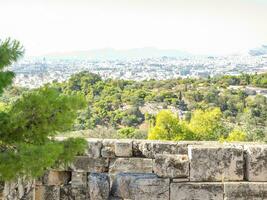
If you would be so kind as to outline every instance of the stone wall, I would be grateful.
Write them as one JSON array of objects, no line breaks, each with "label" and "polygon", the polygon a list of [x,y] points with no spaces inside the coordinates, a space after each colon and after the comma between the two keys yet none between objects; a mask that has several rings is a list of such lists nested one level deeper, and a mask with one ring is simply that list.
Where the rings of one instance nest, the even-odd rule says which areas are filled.
[{"label": "stone wall", "polygon": [[[209,200],[238,200],[267,199],[267,144],[240,143],[227,143],[223,144],[215,142],[166,142],[142,140],[130,140],[88,139],[88,147],[83,156],[77,156],[74,162],[70,165],[68,169],[54,170],[49,171],[39,180],[35,180],[35,187],[31,190],[27,187],[30,183],[16,184],[6,183],[5,190],[9,192],[9,196],[4,192],[5,198],[14,200],[18,199],[47,200],[83,200],[87,199],[96,200],[112,199],[115,200],[127,199],[138,200]],[[10,188],[14,191],[10,193]]]}]

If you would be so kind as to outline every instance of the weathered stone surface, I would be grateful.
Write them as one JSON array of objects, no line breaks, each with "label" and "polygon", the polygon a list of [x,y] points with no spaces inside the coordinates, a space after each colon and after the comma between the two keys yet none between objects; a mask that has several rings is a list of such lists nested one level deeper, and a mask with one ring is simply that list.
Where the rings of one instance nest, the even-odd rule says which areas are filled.
[{"label": "weathered stone surface", "polygon": [[82,172],[107,172],[108,170],[109,162],[108,164],[108,159],[104,158],[90,158],[87,156],[76,156],[76,158],[72,165],[71,164],[71,168],[73,171]]},{"label": "weathered stone surface", "polygon": [[76,187],[74,188],[70,186],[63,186],[61,187],[60,188],[60,200],[89,200],[89,190],[88,188],[83,186],[78,188]]},{"label": "weathered stone surface", "polygon": [[39,185],[35,187],[35,193],[34,191],[35,195],[35,200],[43,200],[43,196],[44,186],[40,185]]},{"label": "weathered stone surface", "polygon": [[243,170],[244,163],[243,154],[243,150],[242,146],[235,146],[231,145],[227,146],[204,146],[198,145],[200,146],[189,146],[190,170],[190,181],[238,181],[243,180],[244,168]]},{"label": "weathered stone surface", "polygon": [[154,161],[153,159],[153,169],[154,173],[158,175],[160,177],[177,178],[184,177],[188,177],[189,175],[189,163],[188,156],[186,155],[180,155],[162,154],[157,154],[155,157]]},{"label": "weathered stone surface", "polygon": [[253,182],[229,182],[224,184],[225,200],[263,200],[267,199],[267,183]]},{"label": "weathered stone surface", "polygon": [[72,172],[71,181],[71,186],[74,187],[86,186],[87,184],[87,172],[78,172],[74,171]]},{"label": "weathered stone surface", "polygon": [[60,198],[60,186],[38,186],[37,188],[36,186],[35,193],[35,200],[59,200]]},{"label": "weathered stone surface", "polygon": [[133,155],[136,157],[143,157],[152,158],[153,156],[152,145],[151,141],[145,140],[134,140],[133,143]]},{"label": "weathered stone surface", "polygon": [[133,141],[131,140],[117,140],[115,143],[115,155],[118,157],[131,157],[133,154]]},{"label": "weathered stone surface", "polygon": [[175,178],[171,180],[172,182],[176,183],[185,182],[189,182],[189,178]]},{"label": "weathered stone surface", "polygon": [[91,173],[88,177],[88,183],[90,198],[96,200],[108,200],[110,191],[110,186],[109,177],[107,174],[101,173]]},{"label": "weathered stone surface", "polygon": [[171,183],[170,186],[170,200],[219,200],[223,200],[223,192],[224,194],[223,188],[223,184],[221,183]]},{"label": "weathered stone surface", "polygon": [[71,172],[69,171],[56,171],[53,170],[46,172],[42,179],[43,184],[46,185],[61,185],[68,184],[70,182],[71,178]]},{"label": "weathered stone surface", "polygon": [[88,148],[86,150],[86,155],[87,155],[92,158],[97,158],[101,157],[101,156],[102,140],[100,139],[91,138],[87,140],[88,144]]},{"label": "weathered stone surface", "polygon": [[119,197],[115,197],[111,196],[110,195],[109,200],[123,200],[123,199]]},{"label": "weathered stone surface", "polygon": [[139,157],[154,158],[156,154],[187,154],[187,148],[188,144],[186,143],[180,143],[169,141],[159,141],[141,140],[134,140],[133,143],[133,154],[135,157]]},{"label": "weathered stone surface", "polygon": [[123,172],[140,173],[152,173],[152,159],[144,158],[117,158],[111,162],[109,168],[109,173],[111,174]]},{"label": "weathered stone surface", "polygon": [[244,147],[246,154],[246,176],[247,180],[252,181],[266,181],[267,183],[267,145],[245,145]]},{"label": "weathered stone surface", "polygon": [[101,150],[101,156],[107,158],[113,158],[117,157],[115,155],[115,144],[116,140],[112,139],[104,139],[102,142],[103,146]]},{"label": "weathered stone surface", "polygon": [[23,178],[18,178],[18,180],[17,181],[7,182],[4,184],[3,193],[3,198],[6,200],[18,200],[22,199],[27,200],[33,200],[34,197],[33,192],[34,185],[34,181],[30,181]]},{"label": "weathered stone surface", "polygon": [[169,141],[154,141],[156,142],[152,142],[153,157],[153,159],[156,154],[187,154],[187,144],[185,143],[180,143]]},{"label": "weathered stone surface", "polygon": [[119,197],[123,199],[146,200],[164,200],[169,199],[169,183],[170,183],[169,179],[158,178],[155,174],[141,174],[123,173],[117,175],[112,186],[112,196]]},{"label": "weathered stone surface", "polygon": [[4,197],[4,182],[0,181],[0,200],[2,200]]}]

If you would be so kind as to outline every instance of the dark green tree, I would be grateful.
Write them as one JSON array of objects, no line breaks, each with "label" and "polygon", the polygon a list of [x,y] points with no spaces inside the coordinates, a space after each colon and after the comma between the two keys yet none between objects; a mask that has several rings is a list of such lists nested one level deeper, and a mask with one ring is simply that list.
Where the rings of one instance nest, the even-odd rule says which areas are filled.
[{"label": "dark green tree", "polygon": [[[35,178],[42,175],[45,170],[55,167],[69,164],[76,155],[83,152],[86,142],[82,139],[78,139],[71,138],[61,141],[56,140],[55,137],[58,132],[68,130],[72,125],[76,117],[76,111],[84,107],[85,103],[84,99],[80,96],[71,96],[63,95],[57,88],[42,87],[44,88],[36,89],[31,91],[25,92],[22,96],[0,111],[0,180],[5,181],[12,180],[21,177]],[[3,69],[23,56],[24,50],[21,44],[15,40],[8,39],[0,42],[0,97],[5,89],[11,83],[15,73]]]}]

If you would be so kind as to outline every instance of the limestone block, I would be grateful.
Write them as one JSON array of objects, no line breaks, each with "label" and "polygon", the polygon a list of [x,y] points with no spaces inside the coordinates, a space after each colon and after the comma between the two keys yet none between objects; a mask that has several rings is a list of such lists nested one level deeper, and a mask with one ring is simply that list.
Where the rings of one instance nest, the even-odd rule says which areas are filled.
[{"label": "limestone block", "polygon": [[101,157],[101,156],[102,140],[100,139],[91,138],[87,140],[88,144],[88,148],[86,150],[86,155],[87,155],[92,158],[97,158]]},{"label": "limestone block", "polygon": [[201,145],[197,146],[189,146],[190,172],[190,181],[239,181],[243,180],[244,173],[243,164],[244,166],[243,153],[243,147],[238,145],[202,146]]},{"label": "limestone block", "polygon": [[223,188],[223,184],[221,183],[211,183],[204,182],[200,183],[171,183],[170,186],[170,200],[197,200],[223,200],[223,192],[224,194]]},{"label": "limestone block", "polygon": [[244,147],[246,154],[246,177],[248,181],[266,181],[267,183],[267,145],[245,145]]},{"label": "limestone block", "polygon": [[56,186],[52,185],[50,186],[37,186],[35,189],[35,200],[60,200],[60,186]]},{"label": "limestone block", "polygon": [[74,188],[70,186],[63,186],[61,187],[60,188],[60,200],[86,200],[90,199],[89,196],[89,190],[88,188],[83,186]]},{"label": "limestone block", "polygon": [[187,154],[187,144],[185,143],[180,143],[169,141],[155,141],[153,142],[152,143],[153,157],[153,159],[156,154]]},{"label": "limestone block", "polygon": [[152,158],[153,156],[152,145],[151,141],[147,140],[134,140],[133,143],[133,153],[134,157],[143,157]]},{"label": "limestone block", "polygon": [[101,156],[107,158],[115,158],[115,144],[116,140],[112,139],[104,139],[102,142],[103,146],[101,150]]},{"label": "limestone block", "polygon": [[122,173],[117,175],[112,186],[112,196],[119,197],[123,199],[144,200],[164,200],[169,199],[169,183],[170,183],[169,179],[158,178],[155,174],[138,174],[126,173]]},{"label": "limestone block", "polygon": [[115,143],[115,155],[118,157],[131,157],[133,154],[133,141],[131,140],[117,140]]},{"label": "limestone block", "polygon": [[156,154],[187,154],[187,148],[188,144],[186,143],[180,143],[169,141],[159,141],[141,140],[134,140],[133,143],[133,155],[136,157],[141,157],[154,158]]},{"label": "limestone block", "polygon": [[71,172],[69,171],[58,171],[50,170],[52,171],[47,171],[44,176],[43,175],[42,181],[44,185],[61,185],[68,184],[70,182],[71,178]]},{"label": "limestone block", "polygon": [[72,165],[71,164],[71,168],[73,171],[84,172],[104,172],[108,171],[108,169],[109,163],[107,158],[90,158],[87,156],[76,156],[76,157]]},{"label": "limestone block", "polygon": [[187,155],[180,155],[162,154],[157,154],[155,157],[154,161],[153,159],[153,169],[154,173],[158,175],[159,177],[174,178],[188,177],[189,175],[189,160]]},{"label": "limestone block", "polygon": [[123,172],[140,173],[152,173],[152,159],[144,158],[116,158],[115,160],[111,161],[109,168],[109,173],[111,174]]},{"label": "limestone block", "polygon": [[86,186],[87,184],[87,172],[78,172],[74,171],[72,172],[71,181],[71,186],[74,187]]},{"label": "limestone block", "polygon": [[267,183],[265,182],[228,182],[224,184],[225,200],[263,200],[267,199]]},{"label": "limestone block", "polygon": [[88,177],[88,183],[90,198],[96,200],[108,200],[110,191],[110,186],[109,177],[107,174],[101,173],[91,173]]}]

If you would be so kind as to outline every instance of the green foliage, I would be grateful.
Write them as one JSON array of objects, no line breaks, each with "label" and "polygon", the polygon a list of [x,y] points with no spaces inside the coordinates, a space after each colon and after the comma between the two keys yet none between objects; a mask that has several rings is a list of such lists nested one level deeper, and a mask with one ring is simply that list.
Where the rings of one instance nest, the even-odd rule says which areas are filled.
[{"label": "green foliage", "polygon": [[219,138],[224,132],[224,130],[222,122],[222,114],[219,108],[215,108],[213,109],[204,111],[202,110],[195,110],[192,115],[189,125],[190,130],[194,133],[196,139],[199,140],[215,140]]},{"label": "green foliage", "polygon": [[132,127],[124,127],[126,128],[119,129],[118,132],[118,137],[122,139],[129,139],[127,138],[136,139],[145,139],[147,136],[146,132],[139,130],[136,129]]},{"label": "green foliage", "polygon": [[[99,126],[106,127],[113,127],[115,130],[123,127],[130,127],[137,128],[146,123],[154,126],[155,121],[152,113],[147,113],[152,116],[146,120],[144,116],[147,104],[159,105],[164,109],[174,109],[179,110],[184,113],[185,120],[189,122],[195,110],[209,110],[215,108],[220,108],[222,114],[221,118],[227,131],[236,125],[250,135],[247,140],[261,140],[267,132],[263,127],[267,126],[266,120],[267,110],[266,112],[267,103],[263,100],[265,97],[261,96],[263,99],[255,98],[251,99],[243,88],[237,89],[231,89],[228,85],[254,85],[255,80],[264,80],[265,74],[248,75],[244,74],[239,76],[227,76],[204,79],[180,79],[156,81],[152,80],[139,82],[123,80],[113,80],[111,79],[103,80],[97,75],[86,72],[82,72],[73,76],[70,80],[60,84],[56,83],[56,87],[64,94],[79,94],[85,97],[87,101],[87,108],[80,112],[78,119],[75,123],[74,130],[94,129]],[[204,138],[211,139],[217,137],[216,135],[208,137],[200,134],[196,139]],[[245,116],[248,123],[244,124],[243,119]],[[258,133],[256,137],[254,133]],[[160,111],[159,108],[156,112]]]},{"label": "green foliage", "polygon": [[47,169],[55,164],[56,160],[59,155],[63,153],[63,149],[62,146],[51,143],[47,143],[43,145],[37,145],[25,144],[16,144],[16,146],[9,149],[5,147],[4,151],[0,153],[0,179],[7,181],[23,176],[34,177],[41,176],[45,169]]},{"label": "green foliage", "polygon": [[11,180],[20,177],[24,176],[31,177],[37,177],[43,175],[44,172],[52,166],[56,167],[58,166],[70,164],[74,157],[76,155],[83,152],[87,144],[85,140],[71,138],[67,140],[59,142],[57,141],[50,141],[42,145],[37,145],[22,143],[16,144],[16,150],[12,149],[7,149],[0,153],[0,180]]},{"label": "green foliage", "polygon": [[[82,153],[87,141],[78,138],[61,141],[56,141],[52,139],[57,133],[70,128],[75,120],[77,111],[85,107],[86,103],[84,97],[77,95],[64,95],[58,89],[54,88],[43,87],[38,89],[23,93],[22,96],[10,99],[6,96],[1,98],[1,102],[0,117],[0,181],[7,181],[21,177],[37,177],[42,175],[44,171],[54,166],[65,165],[69,163],[77,153]],[[19,42],[8,39],[0,44],[0,70],[18,60],[23,54],[23,49]],[[4,71],[0,71],[0,93],[11,83],[14,75],[12,72]]]},{"label": "green foliage", "polygon": [[226,139],[223,139],[222,137],[221,141],[233,142],[234,141],[246,141],[246,134],[242,131],[238,129],[233,129],[229,134]]},{"label": "green foliage", "polygon": [[222,77],[216,78],[213,80],[212,80],[213,82],[217,81],[224,85],[251,85],[253,86],[267,88],[267,73],[264,73],[260,74],[244,74],[237,76],[233,76],[227,75]]},{"label": "green foliage", "polygon": [[[40,88],[42,89],[35,90],[25,94],[19,99],[12,104],[10,108],[6,113],[8,117],[8,123],[4,123],[0,131],[1,140],[6,143],[22,142],[26,142],[31,141],[30,143],[37,144],[41,144],[46,141],[48,136],[53,136],[59,131],[64,131],[72,126],[76,115],[76,111],[84,107],[85,103],[82,97],[76,96],[70,96],[62,95],[56,90],[52,88]],[[0,121],[1,124],[1,118]]]},{"label": "green foliage", "polygon": [[3,71],[3,68],[7,66],[12,64],[12,63],[17,61],[24,53],[23,47],[22,46],[19,41],[13,40],[12,40],[9,38],[3,41],[0,40],[0,95],[3,91],[3,89],[12,83],[12,79],[14,78],[14,73],[9,71]]},{"label": "green foliage", "polygon": [[163,110],[157,114],[155,126],[151,128],[150,133],[149,131],[148,139],[159,140],[218,140],[223,134],[225,130],[222,123],[222,116],[221,111],[217,108],[205,111],[201,110],[196,110],[193,112],[192,117],[189,123],[184,120],[179,120],[179,118],[175,116],[172,112],[167,110]]},{"label": "green foliage", "polygon": [[72,162],[74,157],[77,155],[81,155],[85,152],[84,151],[88,144],[87,141],[81,138],[69,138],[65,140],[60,142],[56,142],[57,146],[58,144],[62,146],[63,150],[61,154],[60,153],[58,157],[56,160],[56,165],[58,166],[62,166],[66,167]]},{"label": "green foliage", "polygon": [[151,128],[151,129],[148,135],[148,139],[157,140],[180,140],[189,139],[191,136],[184,123],[180,122],[178,117],[174,115],[171,111],[167,110],[162,110],[157,114],[155,126]]}]

